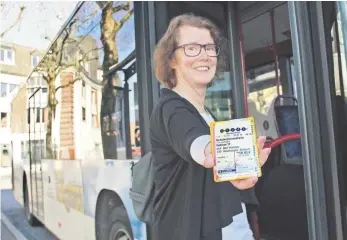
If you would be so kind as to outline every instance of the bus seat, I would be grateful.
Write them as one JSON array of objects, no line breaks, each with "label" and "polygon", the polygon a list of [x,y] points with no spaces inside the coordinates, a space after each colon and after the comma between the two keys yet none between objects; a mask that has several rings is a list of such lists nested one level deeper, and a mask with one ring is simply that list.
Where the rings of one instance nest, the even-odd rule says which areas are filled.
[{"label": "bus seat", "polygon": [[[276,123],[280,136],[284,136],[284,135],[296,133],[300,133],[300,127],[298,109],[298,105],[288,105],[290,104],[282,105],[277,105],[275,102],[274,109]],[[284,143],[283,146],[284,154],[283,159],[285,163],[296,164],[302,164],[302,153],[301,140],[292,140]],[[276,100],[278,100],[281,98],[287,98],[282,96],[278,96]],[[288,97],[291,98],[293,97]]]},{"label": "bus seat", "polygon": [[276,124],[274,111],[274,107],[276,99],[277,98],[274,98],[269,105],[268,109],[267,114],[266,114],[269,120],[269,122],[271,122],[273,127],[272,128],[271,133],[270,131],[269,137],[272,139],[274,139],[278,138],[280,134],[279,133]]},{"label": "bus seat", "polygon": [[259,136],[266,136],[272,139],[278,138],[278,134],[276,129],[274,120],[272,116],[273,115],[268,115],[264,114],[259,111],[258,110],[254,101],[250,99],[248,99],[248,108],[249,116],[253,116],[256,124],[256,129],[258,137]]}]

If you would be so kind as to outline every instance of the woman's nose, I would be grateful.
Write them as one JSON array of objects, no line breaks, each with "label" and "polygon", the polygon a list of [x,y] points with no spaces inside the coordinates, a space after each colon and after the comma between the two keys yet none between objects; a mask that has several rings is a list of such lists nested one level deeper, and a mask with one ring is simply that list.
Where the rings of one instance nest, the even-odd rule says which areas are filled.
[{"label": "woman's nose", "polygon": [[207,54],[206,50],[203,46],[199,55],[199,57],[206,59],[210,58],[209,57]]}]

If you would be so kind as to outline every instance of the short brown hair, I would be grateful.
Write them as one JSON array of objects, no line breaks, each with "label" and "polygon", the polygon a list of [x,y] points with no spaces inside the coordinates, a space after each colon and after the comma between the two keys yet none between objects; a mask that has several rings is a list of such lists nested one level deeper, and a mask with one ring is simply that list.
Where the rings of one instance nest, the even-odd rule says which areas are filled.
[{"label": "short brown hair", "polygon": [[200,16],[196,16],[192,14],[184,14],[175,17],[171,20],[167,30],[156,46],[154,53],[153,60],[153,64],[156,77],[165,87],[172,88],[176,87],[176,79],[174,71],[170,66],[170,62],[172,55],[173,50],[177,47],[179,35],[179,28],[182,26],[190,26],[199,28],[203,28],[209,30],[215,44],[220,45],[221,39],[221,35],[220,31],[216,25],[206,18]]}]

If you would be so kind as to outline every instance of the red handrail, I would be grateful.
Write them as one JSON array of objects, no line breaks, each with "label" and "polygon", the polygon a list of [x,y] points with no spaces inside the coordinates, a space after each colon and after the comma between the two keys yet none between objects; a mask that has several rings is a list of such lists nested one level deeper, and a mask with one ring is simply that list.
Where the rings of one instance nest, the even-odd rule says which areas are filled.
[{"label": "red handrail", "polygon": [[281,144],[288,141],[293,140],[297,140],[301,138],[301,137],[300,133],[296,133],[294,134],[289,134],[279,137],[278,138],[273,140],[269,142],[264,145],[264,148],[272,148],[276,147]]},{"label": "red handrail", "polygon": [[239,32],[239,36],[240,54],[241,62],[242,78],[243,86],[244,106],[244,112],[246,117],[250,116],[249,115],[248,105],[247,88],[246,69],[244,52],[244,48],[243,43],[244,39],[243,32],[242,24],[240,14],[239,7],[238,3],[235,4],[236,8],[236,12],[237,26]]}]

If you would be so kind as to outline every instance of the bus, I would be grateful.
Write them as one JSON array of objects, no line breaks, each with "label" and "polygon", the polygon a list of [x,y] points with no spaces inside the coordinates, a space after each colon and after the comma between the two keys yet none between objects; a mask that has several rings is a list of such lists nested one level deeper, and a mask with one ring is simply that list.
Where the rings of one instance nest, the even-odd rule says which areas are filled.
[{"label": "bus", "polygon": [[224,38],[220,59],[224,63],[207,91],[206,106],[221,120],[254,116],[258,134],[267,136],[266,145],[273,149],[263,169],[263,174],[255,188],[259,203],[257,208],[247,209],[250,224],[256,239],[288,239],[341,240],[347,238],[347,190],[347,147],[347,72],[346,67],[347,45],[347,2],[287,2],[283,1],[269,2],[250,1],[246,2],[106,2],[79,2],[69,18],[18,92],[12,103],[11,124],[12,136],[13,192],[17,201],[22,204],[30,225],[43,225],[60,239],[120,239],[135,240],[150,239],[150,228],[136,217],[129,195],[131,184],[131,166],[151,149],[149,138],[149,121],[152,110],[158,100],[161,86],[154,76],[151,61],[156,42],[163,36],[172,17],[185,13],[191,13],[209,18],[222,30]]}]

